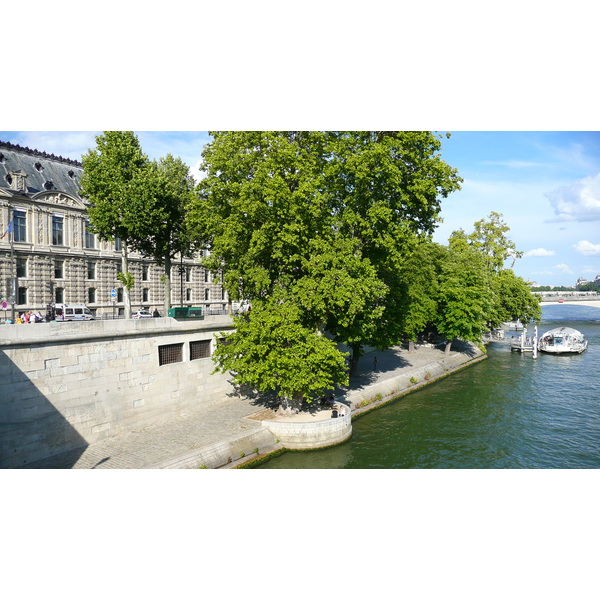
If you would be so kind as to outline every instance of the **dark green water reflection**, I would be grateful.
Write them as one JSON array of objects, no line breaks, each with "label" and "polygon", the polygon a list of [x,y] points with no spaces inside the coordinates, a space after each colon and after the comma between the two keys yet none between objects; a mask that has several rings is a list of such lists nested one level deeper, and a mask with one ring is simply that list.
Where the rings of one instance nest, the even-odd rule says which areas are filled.
[{"label": "dark green water reflection", "polygon": [[545,307],[540,333],[566,323],[583,332],[589,342],[588,350],[583,355],[571,356],[540,355],[533,361],[531,354],[511,353],[506,344],[491,344],[488,349],[490,358],[353,422],[353,436],[348,442],[328,450],[284,454],[257,468],[465,468],[600,468],[600,312],[600,308],[560,305]]}]

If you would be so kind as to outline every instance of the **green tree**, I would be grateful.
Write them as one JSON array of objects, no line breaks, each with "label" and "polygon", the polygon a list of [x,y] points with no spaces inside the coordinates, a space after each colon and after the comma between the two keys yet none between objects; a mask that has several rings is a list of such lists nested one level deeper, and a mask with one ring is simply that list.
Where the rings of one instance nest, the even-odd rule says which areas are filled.
[{"label": "green tree", "polygon": [[495,312],[488,322],[490,328],[497,327],[506,322],[519,320],[525,324],[531,321],[539,322],[541,318],[540,298],[531,293],[529,285],[520,277],[516,276],[511,269],[502,269],[494,279],[495,293]]},{"label": "green tree", "polygon": [[408,338],[414,338],[414,330],[419,328],[422,316],[414,303],[410,310],[411,292],[416,293],[417,286],[408,287],[405,267],[420,244],[431,234],[439,220],[441,200],[460,187],[461,180],[456,171],[442,160],[440,138],[429,132],[341,132],[333,136],[331,143],[333,157],[327,161],[326,176],[335,201],[340,234],[356,241],[362,256],[373,265],[377,277],[386,290],[378,299],[376,312],[371,307],[349,328],[340,328],[334,319],[329,326],[340,341],[346,341],[352,350],[352,365],[356,365],[364,344],[383,349]]},{"label": "green tree", "polygon": [[221,334],[222,338],[213,355],[217,371],[233,373],[233,384],[247,386],[265,393],[273,393],[279,398],[283,410],[300,409],[304,401],[311,401],[336,385],[344,385],[348,382],[344,355],[337,350],[333,342],[317,331],[308,329],[302,324],[300,309],[292,303],[284,301],[258,301],[247,315],[234,317],[235,331],[229,334]]},{"label": "green tree", "polygon": [[426,239],[421,241],[413,252],[398,271],[400,288],[396,295],[399,299],[397,310],[401,313],[400,329],[402,336],[409,344],[409,351],[413,350],[417,336],[421,334],[435,322],[438,308],[437,301],[441,268],[447,253],[447,248]]},{"label": "green tree", "polygon": [[507,233],[511,230],[508,226],[502,219],[503,215],[496,212],[491,212],[488,218],[477,221],[474,225],[474,231],[468,235],[462,230],[453,233],[453,238],[463,237],[467,242],[485,256],[487,267],[497,272],[503,268],[505,261],[509,258],[513,258],[512,268],[516,259],[522,257],[523,253],[517,250],[514,242],[507,237]]},{"label": "green tree", "polygon": [[134,281],[128,269],[128,253],[130,248],[146,235],[143,218],[144,210],[143,194],[139,193],[147,174],[148,158],[143,153],[137,138],[131,131],[108,131],[96,137],[96,149],[91,149],[82,157],[83,173],[80,183],[82,195],[90,201],[88,212],[90,219],[90,227],[102,241],[113,241],[118,237],[122,243],[122,264],[121,268],[124,279],[124,295],[125,317],[131,319],[131,310],[130,291]]},{"label": "green tree", "polygon": [[165,157],[149,163],[145,179],[138,182],[138,197],[142,198],[144,209],[138,218],[143,221],[146,234],[132,242],[136,249],[153,258],[159,265],[164,267],[164,309],[166,315],[171,305],[171,272],[173,260],[177,255],[183,256],[191,254],[194,246],[188,232],[186,218],[189,206],[195,197],[195,182],[189,173],[189,167],[180,159],[169,154]]},{"label": "green tree", "polygon": [[353,349],[354,364],[364,344],[384,347],[398,340],[397,270],[411,252],[419,237],[431,233],[439,217],[440,199],[459,187],[460,177],[440,158],[440,138],[428,132],[216,132],[203,154],[206,176],[200,185],[200,196],[191,214],[197,238],[210,241],[212,270],[224,269],[225,286],[233,298],[260,301],[282,293],[302,308],[301,322],[310,330],[324,328]]},{"label": "green tree", "polygon": [[484,255],[472,247],[468,246],[457,249],[449,246],[442,263],[437,294],[437,304],[435,322],[438,333],[447,339],[445,352],[449,353],[453,340],[458,339],[473,342],[480,342],[493,309],[494,303],[491,274],[486,265],[486,259]]},{"label": "green tree", "polygon": [[477,341],[484,330],[500,326],[504,322],[519,318],[525,322],[539,319],[541,315],[538,298],[533,295],[527,283],[510,269],[503,268],[507,258],[513,257],[513,262],[522,255],[507,235],[510,230],[499,213],[492,212],[488,218],[476,222],[472,233],[468,234],[462,229],[454,232],[450,237],[448,247],[449,257],[448,264],[443,266],[440,284],[440,303],[438,307],[438,331],[449,339],[458,337],[470,341]]}]

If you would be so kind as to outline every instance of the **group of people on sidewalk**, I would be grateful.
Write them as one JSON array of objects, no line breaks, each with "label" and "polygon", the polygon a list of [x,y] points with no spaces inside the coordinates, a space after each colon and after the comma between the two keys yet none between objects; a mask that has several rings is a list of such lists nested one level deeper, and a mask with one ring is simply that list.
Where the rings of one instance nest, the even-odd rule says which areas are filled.
[{"label": "group of people on sidewalk", "polygon": [[35,312],[31,310],[20,314],[16,319],[16,324],[29,323],[41,323],[45,321],[45,319],[39,311]]}]

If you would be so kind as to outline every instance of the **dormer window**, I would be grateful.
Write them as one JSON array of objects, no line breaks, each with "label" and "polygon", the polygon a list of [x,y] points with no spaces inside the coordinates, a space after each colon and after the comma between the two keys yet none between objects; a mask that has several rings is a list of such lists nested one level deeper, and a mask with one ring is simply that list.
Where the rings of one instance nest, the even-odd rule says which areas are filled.
[{"label": "dormer window", "polygon": [[44,187],[46,190],[50,190],[54,189],[54,186],[52,181],[46,181],[44,185]]},{"label": "dormer window", "polygon": [[40,162],[38,162],[34,165],[37,171],[40,172],[43,170],[43,167]]},{"label": "dormer window", "polygon": [[27,191],[26,182],[27,175],[22,171],[12,171],[5,176],[7,182],[8,182],[11,189],[16,191],[25,192]]},{"label": "dormer window", "polygon": [[5,162],[5,158],[4,154],[0,152],[0,163],[4,163]]},{"label": "dormer window", "polygon": [[73,170],[69,170],[68,172],[68,176],[72,179],[74,179],[74,172]]}]

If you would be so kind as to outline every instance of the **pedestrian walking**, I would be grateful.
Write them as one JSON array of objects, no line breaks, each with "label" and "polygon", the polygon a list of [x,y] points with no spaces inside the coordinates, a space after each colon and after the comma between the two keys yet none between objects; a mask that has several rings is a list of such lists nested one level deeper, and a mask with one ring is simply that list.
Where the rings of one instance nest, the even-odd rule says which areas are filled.
[{"label": "pedestrian walking", "polygon": [[378,371],[378,360],[376,355],[374,358],[374,371]]}]

